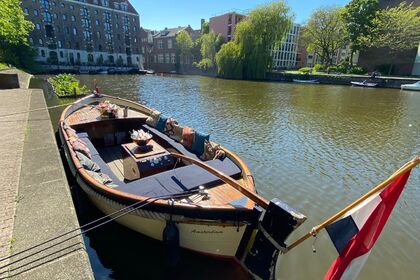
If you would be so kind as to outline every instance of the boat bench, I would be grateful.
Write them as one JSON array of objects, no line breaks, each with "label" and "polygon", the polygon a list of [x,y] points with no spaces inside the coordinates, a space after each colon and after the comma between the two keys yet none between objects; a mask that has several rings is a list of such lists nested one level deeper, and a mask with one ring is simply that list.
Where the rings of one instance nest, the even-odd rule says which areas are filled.
[{"label": "boat bench", "polygon": [[[123,181],[117,178],[113,172],[102,158],[92,143],[87,133],[76,133],[86,144],[91,152],[92,160],[96,162],[101,169],[101,172],[108,175],[118,187],[119,190],[132,194],[149,197],[154,196],[163,196],[177,194],[198,188],[200,186],[210,187],[222,182],[219,178],[200,167],[195,165],[189,165],[177,168],[133,181],[129,182]],[[240,168],[226,156],[223,160],[217,159],[206,161],[206,164],[235,179],[239,178],[241,174]]]}]

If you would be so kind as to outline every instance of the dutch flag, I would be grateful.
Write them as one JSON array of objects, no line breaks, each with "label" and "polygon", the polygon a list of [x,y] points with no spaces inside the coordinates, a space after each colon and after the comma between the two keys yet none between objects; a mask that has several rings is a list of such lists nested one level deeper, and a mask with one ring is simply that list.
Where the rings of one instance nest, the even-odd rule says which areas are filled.
[{"label": "dutch flag", "polygon": [[354,208],[350,210],[335,222],[327,226],[326,229],[331,239],[339,254],[337,258],[334,262],[325,276],[323,280],[330,279],[355,279],[361,270],[369,255],[372,248],[379,236],[407,181],[410,171],[408,171],[396,179],[384,189],[374,194]]}]

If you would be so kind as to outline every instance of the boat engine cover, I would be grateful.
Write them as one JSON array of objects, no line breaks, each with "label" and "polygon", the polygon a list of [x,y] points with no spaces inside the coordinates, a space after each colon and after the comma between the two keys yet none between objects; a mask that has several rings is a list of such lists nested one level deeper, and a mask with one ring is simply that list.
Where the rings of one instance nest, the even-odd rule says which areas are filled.
[{"label": "boat engine cover", "polygon": [[245,260],[245,265],[250,271],[254,275],[262,279],[274,279],[274,271],[279,251],[286,249],[285,241],[290,234],[292,232],[301,224],[306,220],[305,216],[292,208],[285,203],[275,197],[273,200],[271,200],[262,220],[259,224],[259,229],[252,247]]}]

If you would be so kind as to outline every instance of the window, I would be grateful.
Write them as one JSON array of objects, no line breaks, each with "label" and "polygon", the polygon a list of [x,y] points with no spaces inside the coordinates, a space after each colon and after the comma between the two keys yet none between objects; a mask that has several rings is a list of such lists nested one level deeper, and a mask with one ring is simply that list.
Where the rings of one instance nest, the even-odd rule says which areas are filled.
[{"label": "window", "polygon": [[95,20],[95,25],[98,26],[99,26],[100,23],[98,19]]},{"label": "window", "polygon": [[98,15],[98,10],[95,10],[94,13],[96,15]]},{"label": "window", "polygon": [[67,20],[67,16],[68,15],[64,14],[62,15],[62,19],[66,21]]},{"label": "window", "polygon": [[86,30],[83,31],[84,39],[86,40],[90,40],[91,39],[91,35],[92,35],[90,31]]},{"label": "window", "polygon": [[63,52],[64,51],[60,51],[60,57],[63,58],[64,57]]},{"label": "window", "polygon": [[50,4],[49,0],[42,0],[40,1],[41,5],[42,8],[48,10],[46,9],[50,9]]},{"label": "window", "polygon": [[81,20],[82,26],[84,28],[90,28],[90,21],[88,19],[84,18]]},{"label": "window", "polygon": [[112,35],[110,33],[106,33],[105,36],[105,38],[109,41],[113,40],[112,39]]},{"label": "window", "polygon": [[106,10],[103,14],[104,18],[106,21],[110,21],[111,20],[111,16],[109,12],[107,11]]},{"label": "window", "polygon": [[54,13],[53,16],[54,19],[57,19],[58,17],[56,13]]},{"label": "window", "polygon": [[158,49],[163,49],[163,44],[162,40],[158,40],[157,42],[158,46]]},{"label": "window", "polygon": [[119,27],[119,24],[117,23],[116,22],[115,26],[118,30]]},{"label": "window", "polygon": [[78,29],[74,28],[71,30],[73,31],[73,35],[77,35],[77,30]]},{"label": "window", "polygon": [[115,9],[119,9],[120,8],[119,3],[115,2],[114,3],[114,7]]},{"label": "window", "polygon": [[127,25],[124,25],[123,27],[123,31],[126,33],[130,32],[129,31],[129,29]]},{"label": "window", "polygon": [[164,63],[164,58],[163,54],[158,54],[158,63]]},{"label": "window", "polygon": [[29,37],[29,41],[32,45],[33,43],[33,38]]},{"label": "window", "polygon": [[57,41],[57,44],[58,48],[62,48],[62,42],[61,41]]},{"label": "window", "polygon": [[108,55],[108,60],[110,63],[114,63],[114,56],[110,55],[109,57]]},{"label": "window", "polygon": [[[102,51],[102,45],[100,43],[98,46],[99,51]],[[102,56],[102,55],[101,54],[101,56]]]},{"label": "window", "polygon": [[134,33],[135,32],[137,32],[137,29],[135,25],[133,28]]},{"label": "window", "polygon": [[154,61],[153,59],[154,63],[157,63],[157,57],[158,56],[154,55]]},{"label": "window", "polygon": [[[45,51],[43,50],[41,50],[41,56],[44,57],[45,57]],[[40,40],[42,41],[41,38]]]},{"label": "window", "polygon": [[122,3],[120,4],[121,6],[121,10],[123,11],[127,11],[128,9],[128,5],[126,3]]},{"label": "window", "polygon": [[172,39],[168,39],[167,43],[168,45],[168,49],[172,49]]},{"label": "window", "polygon": [[43,40],[41,39],[39,39],[39,44],[42,45],[43,45]]},{"label": "window", "polygon": [[69,34],[70,32],[69,27],[65,27],[66,33]]},{"label": "window", "polygon": [[111,24],[107,22],[104,23],[104,28],[106,31],[110,31],[111,29]]},{"label": "window", "polygon": [[52,22],[52,18],[50,13],[48,12],[43,12],[44,21],[48,23],[51,23]]},{"label": "window", "polygon": [[37,16],[38,16],[38,10],[36,9],[34,9],[34,15]]},{"label": "window", "polygon": [[64,8],[65,6],[64,2],[63,4],[62,2],[60,5],[61,8]]},{"label": "window", "polygon": [[73,10],[74,10],[74,6],[72,5],[70,5],[70,9]]},{"label": "window", "polygon": [[98,30],[96,33],[96,36],[99,40],[101,38],[101,34]]},{"label": "window", "polygon": [[175,53],[171,53],[171,63],[174,64],[175,62]]},{"label": "window", "polygon": [[41,29],[40,24],[37,23],[36,25],[36,29],[39,30]]},{"label": "window", "polygon": [[109,7],[109,1],[107,0],[101,0],[102,6],[107,7]]},{"label": "window", "polygon": [[88,60],[88,62],[93,62],[94,61],[94,57],[93,54],[88,54],[88,58],[87,56]]},{"label": "window", "polygon": [[165,56],[165,63],[169,63],[170,61],[170,57],[169,53],[166,53]]},{"label": "window", "polygon": [[28,15],[29,13],[29,12],[28,8],[24,8],[24,13]]},{"label": "window", "polygon": [[75,16],[73,14],[71,17],[71,21],[75,22],[73,21],[75,21]]},{"label": "window", "polygon": [[86,7],[82,7],[81,9],[80,7],[80,14],[85,17],[87,17],[89,15],[88,11]]}]

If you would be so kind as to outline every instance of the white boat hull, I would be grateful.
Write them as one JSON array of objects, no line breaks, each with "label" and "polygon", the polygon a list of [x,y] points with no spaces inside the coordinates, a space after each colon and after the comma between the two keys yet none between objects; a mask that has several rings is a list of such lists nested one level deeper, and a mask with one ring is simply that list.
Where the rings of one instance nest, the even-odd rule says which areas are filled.
[{"label": "white boat hull", "polygon": [[349,82],[353,85],[363,87],[375,87],[379,84],[375,83],[361,82]]},{"label": "white boat hull", "polygon": [[405,90],[420,91],[420,83],[416,83],[414,84],[405,84],[401,85],[401,89]]}]

